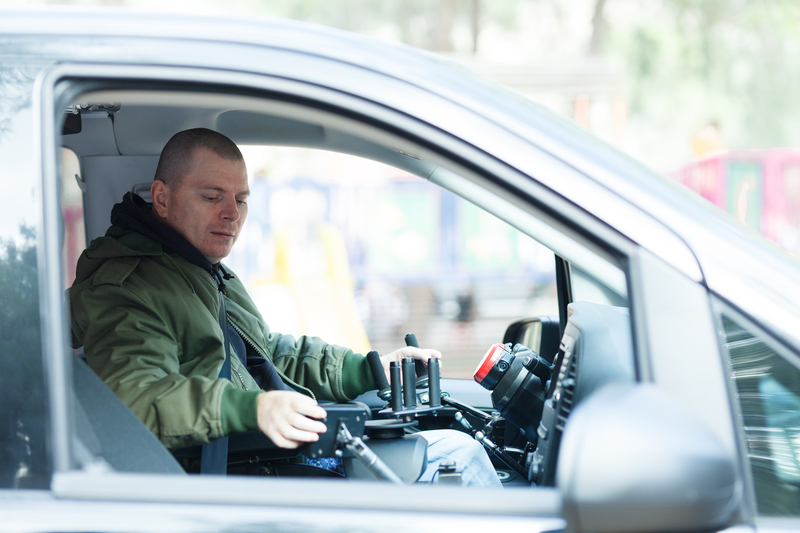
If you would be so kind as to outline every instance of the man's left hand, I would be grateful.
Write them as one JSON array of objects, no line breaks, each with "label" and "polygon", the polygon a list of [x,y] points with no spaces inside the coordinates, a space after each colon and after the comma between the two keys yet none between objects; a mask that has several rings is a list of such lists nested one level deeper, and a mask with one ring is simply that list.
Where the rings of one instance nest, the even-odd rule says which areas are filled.
[{"label": "man's left hand", "polygon": [[394,351],[387,355],[381,357],[382,364],[388,380],[389,378],[389,363],[392,361],[402,362],[402,359],[406,357],[410,357],[421,360],[427,364],[428,359],[433,357],[441,360],[442,355],[438,350],[428,349],[424,349],[407,346]]}]

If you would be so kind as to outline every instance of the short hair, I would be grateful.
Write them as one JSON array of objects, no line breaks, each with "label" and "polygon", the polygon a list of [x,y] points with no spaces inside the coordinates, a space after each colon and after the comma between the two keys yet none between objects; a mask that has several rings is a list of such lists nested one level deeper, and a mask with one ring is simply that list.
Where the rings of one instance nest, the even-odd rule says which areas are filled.
[{"label": "short hair", "polygon": [[190,167],[194,153],[199,149],[206,149],[225,159],[232,161],[244,161],[243,155],[235,143],[227,137],[215,131],[205,128],[195,128],[178,132],[167,142],[161,153],[154,179],[162,181],[173,189],[178,186]]}]

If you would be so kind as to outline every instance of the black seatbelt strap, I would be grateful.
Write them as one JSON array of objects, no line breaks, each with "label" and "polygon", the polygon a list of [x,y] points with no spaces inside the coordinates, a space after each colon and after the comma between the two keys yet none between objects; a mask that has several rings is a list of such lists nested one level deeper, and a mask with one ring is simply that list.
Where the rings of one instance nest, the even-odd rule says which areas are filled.
[{"label": "black seatbelt strap", "polygon": [[[207,474],[226,475],[227,471],[228,439],[226,435],[211,443],[203,445],[201,459],[201,474]],[[225,351],[225,360],[218,377],[230,380],[231,376],[231,363],[230,344],[228,330],[227,315],[224,295],[221,288],[219,293],[220,297],[220,315],[219,319],[224,341]]]}]

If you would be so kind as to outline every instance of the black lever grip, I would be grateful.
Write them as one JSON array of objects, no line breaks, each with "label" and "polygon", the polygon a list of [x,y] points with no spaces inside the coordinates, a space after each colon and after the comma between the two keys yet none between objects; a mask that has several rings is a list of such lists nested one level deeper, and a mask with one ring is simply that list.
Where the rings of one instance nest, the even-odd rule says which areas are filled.
[{"label": "black lever grip", "polygon": [[[424,361],[418,359],[414,359],[415,371],[416,378],[427,377],[427,369]],[[415,335],[412,333],[407,333],[405,337],[406,346],[418,348],[420,347]]]},{"label": "black lever grip", "polygon": [[367,361],[377,385],[379,393],[379,397],[385,391],[390,391],[390,386],[388,381],[378,352],[374,351],[370,351],[367,355]]},{"label": "black lever grip", "polygon": [[405,409],[415,408],[417,404],[416,389],[415,384],[413,359],[409,357],[404,357],[401,363],[401,370],[403,381],[403,404]]},{"label": "black lever grip", "polygon": [[429,407],[439,407],[441,404],[440,377],[440,371],[439,360],[433,357],[428,360],[427,371],[428,371],[429,403]]}]

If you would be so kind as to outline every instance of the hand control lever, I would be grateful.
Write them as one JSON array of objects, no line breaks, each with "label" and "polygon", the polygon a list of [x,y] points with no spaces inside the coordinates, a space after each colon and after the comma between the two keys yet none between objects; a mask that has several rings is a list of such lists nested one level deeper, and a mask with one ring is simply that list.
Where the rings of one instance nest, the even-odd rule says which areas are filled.
[{"label": "hand control lever", "polygon": [[405,357],[402,361],[403,394],[403,404],[405,409],[413,409],[417,407],[416,386],[409,386],[415,383],[415,366],[414,359],[410,357]]},{"label": "hand control lever", "polygon": [[[416,378],[416,388],[427,388],[429,381],[428,374],[425,363],[422,360],[414,359],[414,363]],[[415,335],[412,333],[406,333],[405,338],[406,346],[418,348],[420,347]]]},{"label": "hand control lever", "polygon": [[402,410],[403,406],[400,363],[396,361],[391,361],[390,363],[391,399],[391,409],[396,412]]},{"label": "hand control lever", "polygon": [[[393,361],[389,362],[389,382],[386,377],[379,354],[374,351],[367,353],[367,361],[377,385],[379,398],[390,403],[390,407],[382,410],[381,414],[388,417],[403,418],[407,423],[411,421],[414,415],[432,411],[437,411],[442,408],[442,395],[440,385],[440,364],[438,358],[430,358],[426,366],[424,362],[410,357],[403,358],[402,362]],[[419,363],[426,373],[425,384],[427,390],[419,391],[420,379],[415,377],[415,371],[419,371]],[[414,334],[407,334],[406,339],[407,345],[416,346],[417,342]]]},{"label": "hand control lever", "polygon": [[380,357],[377,351],[370,351],[366,358],[371,371],[378,387],[378,397],[384,401],[388,401],[391,395],[390,383],[387,381]]}]

